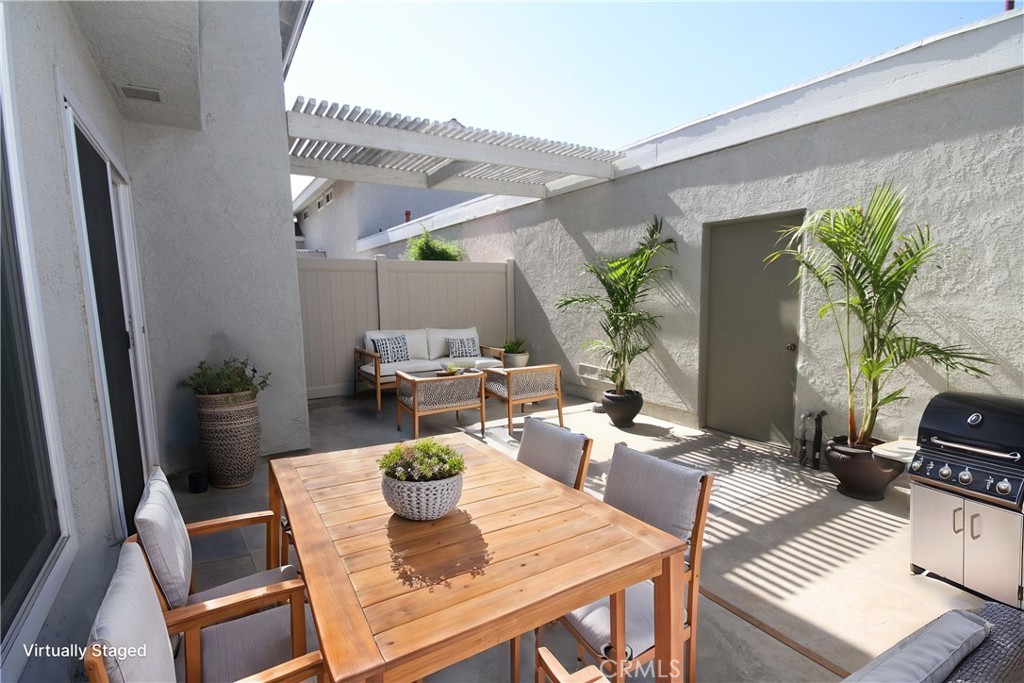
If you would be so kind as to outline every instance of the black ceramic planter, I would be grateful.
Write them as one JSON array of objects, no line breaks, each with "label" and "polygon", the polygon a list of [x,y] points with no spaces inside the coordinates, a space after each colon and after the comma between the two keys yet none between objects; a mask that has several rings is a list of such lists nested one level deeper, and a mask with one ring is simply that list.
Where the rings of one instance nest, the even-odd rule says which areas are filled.
[{"label": "black ceramic planter", "polygon": [[[828,441],[824,454],[829,468],[839,481],[837,490],[848,497],[868,501],[878,501],[883,500],[887,486],[903,472],[905,465],[891,460],[874,458],[870,448],[847,445],[847,436],[841,436]],[[882,442],[873,440],[872,446]]]},{"label": "black ceramic planter", "polygon": [[603,393],[602,404],[606,413],[616,427],[624,428],[634,426],[633,420],[640,411],[644,401],[641,393],[633,390],[626,390],[624,394],[618,394],[613,390],[608,390]]}]

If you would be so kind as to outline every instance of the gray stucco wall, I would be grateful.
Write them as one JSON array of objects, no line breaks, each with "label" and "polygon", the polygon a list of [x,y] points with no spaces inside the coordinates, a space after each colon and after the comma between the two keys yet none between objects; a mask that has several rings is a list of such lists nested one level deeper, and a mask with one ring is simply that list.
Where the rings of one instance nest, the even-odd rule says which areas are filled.
[{"label": "gray stucco wall", "polygon": [[199,3],[203,131],[126,122],[125,127],[150,344],[154,388],[162,446],[161,461],[170,472],[200,464],[193,397],[175,386],[202,358],[217,360],[231,355],[248,356],[261,372],[272,371],[271,388],[259,395],[265,454],[302,449],[309,445],[297,273],[291,211],[280,50],[277,42],[278,20],[276,3]]},{"label": "gray stucco wall", "polygon": [[[16,110],[38,276],[64,456],[70,488],[72,522],[79,538],[79,549],[73,565],[36,641],[41,645],[63,646],[83,642],[103,595],[103,589],[114,569],[118,552],[108,493],[110,488],[84,304],[83,284],[65,161],[64,135],[57,77],[59,73],[95,132],[115,155],[123,156],[124,146],[119,125],[120,117],[68,6],[55,3],[8,3],[5,10],[13,55]],[[69,680],[80,664],[76,659],[30,658],[22,678],[27,681]]]},{"label": "gray stucco wall", "polygon": [[[1020,268],[1024,247],[1019,228],[1024,202],[1019,183],[1024,156],[1022,111],[1024,72],[1017,69],[790,131],[444,229],[439,235],[460,240],[474,260],[516,259],[516,333],[530,340],[531,360],[562,363],[569,390],[585,394],[578,363],[596,364],[581,348],[581,340],[597,337],[600,329],[584,314],[555,310],[556,298],[579,287],[580,262],[595,256],[626,253],[635,243],[644,221],[656,213],[666,218],[666,229],[679,243],[675,278],[655,312],[665,316],[652,353],[633,367],[630,383],[645,393],[648,413],[697,424],[699,407],[702,254],[705,223],[769,214],[848,205],[888,178],[908,190],[903,224],[929,223],[937,240],[956,246],[941,270],[924,272],[909,299],[912,319],[906,329],[946,343],[963,343],[998,361],[989,378],[945,377],[929,366],[915,364],[903,373],[911,400],[886,408],[875,435],[887,439],[914,432],[925,403],[934,393],[945,389],[1024,394],[1024,271]],[[826,321],[815,318],[821,301],[804,291],[796,409],[827,408],[826,431],[831,434],[844,430],[845,382],[837,368],[840,348]],[[394,257],[404,250],[404,242],[373,250]]]}]

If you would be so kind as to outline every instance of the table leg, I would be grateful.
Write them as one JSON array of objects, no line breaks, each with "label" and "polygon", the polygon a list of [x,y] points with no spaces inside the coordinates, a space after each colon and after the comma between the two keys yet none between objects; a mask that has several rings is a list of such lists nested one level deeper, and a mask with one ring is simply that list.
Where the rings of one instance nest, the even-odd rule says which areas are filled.
[{"label": "table leg", "polygon": [[269,472],[269,502],[273,517],[268,526],[267,550],[267,568],[271,569],[280,566],[281,542],[282,529],[281,524],[281,502],[280,491],[273,468],[268,462]]},{"label": "table leg", "polygon": [[684,603],[684,557],[682,552],[668,556],[662,560],[662,573],[654,578],[655,626],[655,680],[682,683],[684,675],[683,646],[681,640],[683,633],[682,614]]}]

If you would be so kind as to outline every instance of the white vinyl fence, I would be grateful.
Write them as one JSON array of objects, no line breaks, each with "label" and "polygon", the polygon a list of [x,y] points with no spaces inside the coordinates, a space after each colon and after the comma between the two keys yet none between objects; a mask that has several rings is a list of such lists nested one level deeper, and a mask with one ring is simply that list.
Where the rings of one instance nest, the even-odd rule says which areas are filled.
[{"label": "white vinyl fence", "polygon": [[432,327],[477,327],[482,344],[499,345],[515,334],[514,296],[514,261],[491,263],[424,261],[390,261],[379,255],[375,260],[298,258],[298,265],[308,398],[348,395],[353,391],[354,367],[354,346],[360,346],[366,330]]}]

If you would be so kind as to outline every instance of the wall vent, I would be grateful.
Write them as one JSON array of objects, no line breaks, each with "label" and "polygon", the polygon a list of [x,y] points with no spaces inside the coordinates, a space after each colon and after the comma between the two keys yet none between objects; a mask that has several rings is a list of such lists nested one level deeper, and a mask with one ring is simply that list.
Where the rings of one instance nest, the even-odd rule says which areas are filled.
[{"label": "wall vent", "polygon": [[307,211],[303,211],[302,215],[302,219],[304,220],[308,220],[309,216],[309,212]]},{"label": "wall vent", "polygon": [[324,203],[325,205],[331,203],[333,199],[333,190],[331,190],[326,193],[324,197]]},{"label": "wall vent", "polygon": [[162,92],[156,89],[146,87],[115,83],[114,86],[119,96],[128,99],[133,99],[159,103],[163,102],[163,97]]}]

